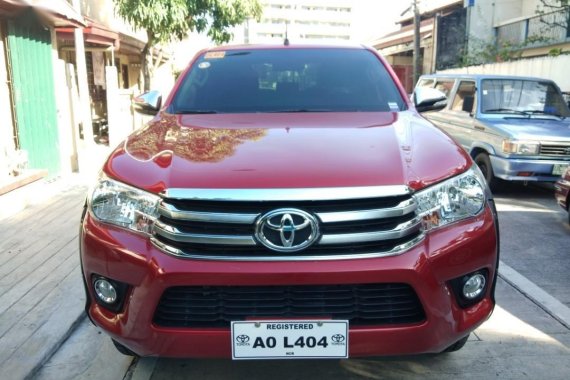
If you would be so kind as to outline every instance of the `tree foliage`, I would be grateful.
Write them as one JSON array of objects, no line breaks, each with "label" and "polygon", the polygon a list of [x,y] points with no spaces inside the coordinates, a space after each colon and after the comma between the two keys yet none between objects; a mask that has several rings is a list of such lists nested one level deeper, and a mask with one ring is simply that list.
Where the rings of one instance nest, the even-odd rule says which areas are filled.
[{"label": "tree foliage", "polygon": [[175,40],[181,40],[187,36],[189,32],[195,31],[200,33],[205,32],[216,43],[228,42],[232,38],[229,28],[242,23],[249,17],[259,18],[261,14],[261,7],[257,0],[113,0],[115,4],[115,10],[117,14],[135,28],[146,30],[148,41],[143,52],[143,68],[145,79],[145,90],[148,90],[148,84],[150,73],[158,62],[152,63],[152,49],[155,45]]}]

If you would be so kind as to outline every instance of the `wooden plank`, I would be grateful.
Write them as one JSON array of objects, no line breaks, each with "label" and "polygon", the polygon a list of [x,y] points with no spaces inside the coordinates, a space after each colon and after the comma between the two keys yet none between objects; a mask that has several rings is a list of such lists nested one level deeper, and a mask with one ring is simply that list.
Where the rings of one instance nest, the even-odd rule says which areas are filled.
[{"label": "wooden plank", "polygon": [[[41,220],[45,211],[62,207],[71,202],[76,203],[76,202],[83,203],[86,195],[86,188],[82,186],[65,191],[58,192],[48,199],[45,199],[39,203],[30,206],[24,210],[12,216],[0,221],[0,225],[2,225],[13,228],[21,228],[27,226],[31,220],[32,221]],[[49,185],[35,187],[38,192],[43,191],[47,192],[54,191],[58,189],[50,190]],[[5,231],[0,231],[0,237],[5,234]]]},{"label": "wooden plank", "polygon": [[[59,249],[57,253],[52,256],[40,266],[30,265],[31,272],[18,273],[18,276],[10,276],[9,281],[1,285],[2,293],[0,296],[0,315],[24,296],[38,283],[45,278],[57,271],[59,266],[69,257],[77,254],[77,237],[69,239],[68,244]],[[14,281],[15,278],[20,281]]]},{"label": "wooden plank", "polygon": [[61,281],[72,272],[75,272],[77,267],[79,267],[79,257],[76,255],[71,255],[58,267],[57,271],[51,273],[40,281],[15,303],[2,313],[0,315],[0,338],[4,336],[9,330],[18,324],[20,320],[28,315],[41,302],[56,288],[60,285]]},{"label": "wooden plank", "polygon": [[0,373],[9,374],[10,378],[17,379],[23,379],[28,377],[38,370],[61,345],[70,334],[73,329],[81,320],[84,315],[83,309],[85,298],[79,267],[75,268],[50,294],[23,318],[6,334],[0,340]]},{"label": "wooden plank", "polygon": [[45,227],[48,225],[57,225],[59,220],[65,222],[69,220],[74,220],[77,226],[75,233],[77,233],[79,226],[79,222],[84,200],[84,196],[80,190],[76,192],[63,194],[50,202],[47,207],[43,204],[36,207],[31,207],[17,216],[5,221],[0,222],[0,267],[19,253],[29,248],[35,241],[29,237],[33,236],[35,240],[53,235],[55,231]]},{"label": "wooden plank", "polygon": [[[79,220],[74,220],[70,218],[65,220],[60,224],[53,224],[54,228],[50,229],[37,230],[27,233],[26,243],[21,244],[13,250],[6,251],[6,255],[3,255],[2,262],[0,266],[0,286],[9,283],[13,280],[5,278],[22,266],[24,266],[23,270],[27,273],[29,273],[38,267],[53,254],[58,252],[61,247],[68,244],[69,240],[78,236],[78,232]],[[78,251],[78,245],[74,248]]]}]

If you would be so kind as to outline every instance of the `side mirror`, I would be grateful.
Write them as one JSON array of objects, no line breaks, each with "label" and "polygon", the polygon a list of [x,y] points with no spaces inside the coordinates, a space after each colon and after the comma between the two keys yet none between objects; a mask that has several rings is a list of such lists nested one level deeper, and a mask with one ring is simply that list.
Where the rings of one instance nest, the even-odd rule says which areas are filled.
[{"label": "side mirror", "polygon": [[447,98],[445,94],[437,89],[424,87],[419,87],[414,90],[413,97],[414,104],[418,112],[423,112],[443,109],[447,104]]},{"label": "side mirror", "polygon": [[133,99],[133,104],[135,111],[143,114],[150,115],[154,115],[160,110],[162,99],[161,92],[153,90],[142,94],[138,96]]}]

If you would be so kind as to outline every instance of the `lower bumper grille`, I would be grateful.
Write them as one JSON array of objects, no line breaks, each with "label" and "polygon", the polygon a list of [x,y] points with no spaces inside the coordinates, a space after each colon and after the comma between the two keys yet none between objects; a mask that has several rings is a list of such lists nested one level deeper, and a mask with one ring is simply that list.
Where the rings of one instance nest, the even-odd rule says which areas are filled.
[{"label": "lower bumper grille", "polygon": [[231,321],[240,321],[252,318],[280,319],[287,318],[313,318],[350,320],[350,326],[364,326],[417,323],[425,320],[424,310],[414,290],[408,284],[361,284],[357,285],[277,286],[258,287],[254,286],[235,287],[225,286],[203,286],[173,287],[165,290],[154,315],[154,322],[157,326],[168,327],[229,327]]}]

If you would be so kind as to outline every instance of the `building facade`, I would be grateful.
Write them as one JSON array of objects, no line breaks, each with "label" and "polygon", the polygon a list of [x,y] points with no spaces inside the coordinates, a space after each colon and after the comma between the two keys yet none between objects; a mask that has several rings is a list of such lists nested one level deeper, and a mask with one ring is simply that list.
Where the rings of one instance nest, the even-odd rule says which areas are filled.
[{"label": "building facade", "polygon": [[[489,0],[422,0],[418,2],[421,15],[420,38],[422,73],[427,73],[459,67],[515,60],[525,58],[563,55],[570,53],[570,5],[564,5],[562,1],[520,0],[503,1]],[[409,9],[399,21],[401,29],[377,39],[372,43],[391,63],[407,90],[411,91],[414,85],[412,77],[414,31],[412,14]]]},{"label": "building facade", "polygon": [[[89,169],[93,158],[92,149],[97,145],[113,147],[144,122],[141,116],[135,115],[130,100],[143,91],[139,83],[141,53],[145,45],[145,33],[136,32],[114,14],[113,0],[78,0],[73,2],[64,0],[0,0],[0,196],[26,184],[45,177],[52,178],[73,171]],[[162,65],[155,73],[154,82],[160,84],[159,88],[167,93],[174,82],[173,70],[167,65]],[[82,96],[82,85],[86,92]],[[160,55],[169,58],[168,54]]]},{"label": "building facade", "polygon": [[[464,46],[466,29],[466,12],[464,8],[463,0],[424,0],[418,2],[420,17],[419,33],[420,41],[420,51],[421,73],[427,73],[434,72],[439,62],[446,59],[455,62],[459,53]],[[407,4],[402,4],[402,15],[398,22],[400,29],[374,40],[372,44],[388,61],[393,67],[400,80],[407,91],[411,92],[414,86],[413,79],[414,20],[412,7]]]},{"label": "building facade", "polygon": [[[59,117],[57,104],[54,61],[56,55],[55,28],[60,27],[78,28],[84,26],[84,19],[64,0],[56,0],[48,2],[9,0],[0,0],[0,175],[0,195],[23,183],[47,176],[53,177],[61,172],[62,164]],[[24,173],[29,168],[29,175],[16,178]]]},{"label": "building facade", "polygon": [[347,0],[260,0],[263,10],[261,21],[249,20],[234,31],[234,43],[282,43],[286,36],[290,41],[299,42],[348,41],[353,39],[354,19],[354,10],[355,2]]}]

